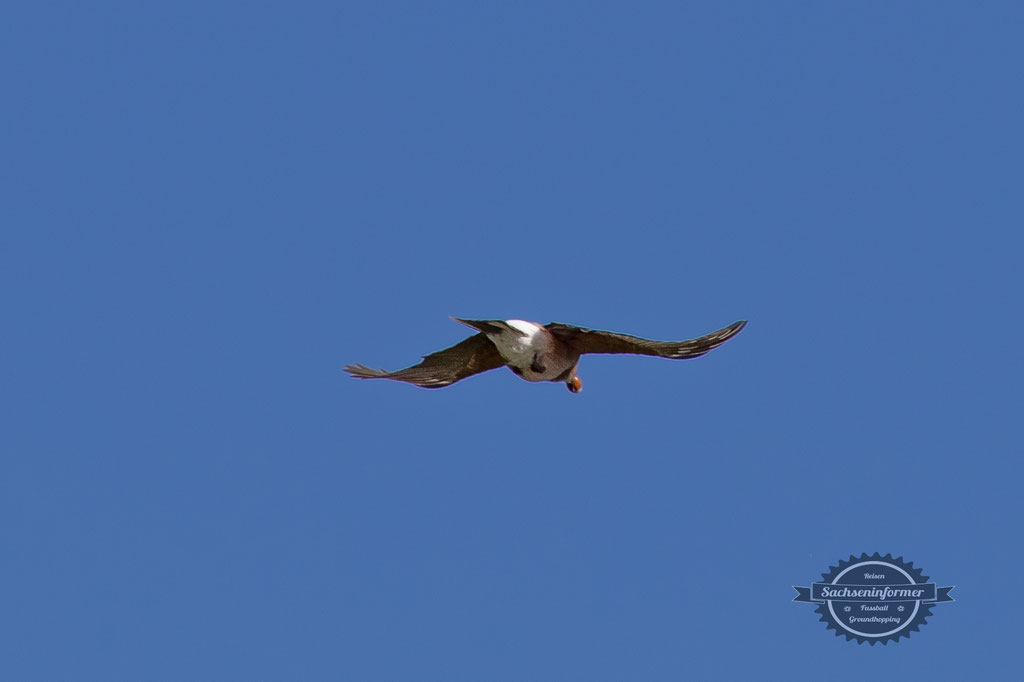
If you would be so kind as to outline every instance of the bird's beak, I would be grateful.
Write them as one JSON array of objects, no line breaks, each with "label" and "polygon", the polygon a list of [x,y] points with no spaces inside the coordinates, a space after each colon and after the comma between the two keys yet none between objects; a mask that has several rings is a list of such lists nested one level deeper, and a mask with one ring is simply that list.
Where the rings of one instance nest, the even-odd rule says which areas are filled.
[{"label": "bird's beak", "polygon": [[573,375],[573,376],[566,384],[569,391],[573,393],[579,393],[582,389],[582,381],[577,375]]}]

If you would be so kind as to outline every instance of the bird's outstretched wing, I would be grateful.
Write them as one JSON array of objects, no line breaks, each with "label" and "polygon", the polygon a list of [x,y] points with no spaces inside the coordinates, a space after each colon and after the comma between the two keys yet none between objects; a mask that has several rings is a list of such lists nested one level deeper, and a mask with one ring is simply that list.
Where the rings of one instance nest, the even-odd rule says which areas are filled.
[{"label": "bird's outstretched wing", "polygon": [[505,362],[495,346],[484,334],[480,333],[470,337],[451,347],[425,356],[422,362],[414,366],[393,372],[382,370],[375,370],[360,364],[346,366],[344,369],[354,377],[363,379],[380,378],[402,381],[426,388],[441,388],[473,375],[503,366]]},{"label": "bird's outstretched wing", "polygon": [[587,329],[560,323],[551,323],[545,326],[556,338],[566,343],[580,354],[594,353],[613,354],[635,354],[678,359],[694,358],[702,355],[722,344],[735,335],[745,326],[746,321],[738,321],[729,326],[696,339],[672,342],[656,341],[618,333]]}]

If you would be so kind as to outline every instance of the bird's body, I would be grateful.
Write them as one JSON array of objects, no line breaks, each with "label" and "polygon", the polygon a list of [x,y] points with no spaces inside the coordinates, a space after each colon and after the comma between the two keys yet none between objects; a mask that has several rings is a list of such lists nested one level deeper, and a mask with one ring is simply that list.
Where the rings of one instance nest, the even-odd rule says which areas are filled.
[{"label": "bird's body", "polygon": [[426,388],[440,388],[477,373],[505,366],[525,380],[533,382],[565,382],[571,392],[580,392],[582,383],[576,372],[580,356],[586,353],[637,354],[679,359],[698,357],[722,344],[741,330],[747,322],[741,321],[696,339],[677,342],[662,342],[621,334],[594,330],[558,323],[541,324],[520,320],[469,320],[452,318],[479,332],[452,347],[426,356],[420,364],[393,372],[372,369],[361,365],[348,365],[345,369],[356,378],[383,378],[407,382]]},{"label": "bird's body", "polygon": [[533,382],[552,381],[574,366],[575,359],[562,352],[553,336],[544,326],[531,322],[513,319],[505,321],[487,321],[483,324],[463,320],[459,321],[486,334],[512,371],[525,380]]}]

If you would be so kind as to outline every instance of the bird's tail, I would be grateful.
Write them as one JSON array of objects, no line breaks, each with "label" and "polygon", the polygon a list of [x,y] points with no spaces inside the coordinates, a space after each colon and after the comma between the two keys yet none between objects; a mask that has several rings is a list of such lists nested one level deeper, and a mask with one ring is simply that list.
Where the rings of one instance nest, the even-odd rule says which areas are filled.
[{"label": "bird's tail", "polygon": [[499,334],[508,329],[508,325],[503,320],[470,320],[453,317],[449,318],[480,332],[491,334]]}]

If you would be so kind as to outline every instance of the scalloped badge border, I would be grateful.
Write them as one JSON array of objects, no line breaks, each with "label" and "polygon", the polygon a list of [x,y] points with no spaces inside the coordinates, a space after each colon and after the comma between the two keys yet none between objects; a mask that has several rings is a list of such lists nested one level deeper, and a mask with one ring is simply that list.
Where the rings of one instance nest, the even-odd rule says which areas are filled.
[{"label": "scalloped badge border", "polygon": [[[889,553],[883,557],[877,552],[870,556],[865,552],[858,558],[851,554],[849,560],[840,560],[837,566],[830,566],[828,572],[822,574],[823,582],[813,584],[809,587],[793,586],[797,593],[794,602],[818,604],[815,612],[821,615],[820,621],[826,623],[826,629],[835,630],[835,636],[845,635],[847,640],[856,639],[860,645],[867,642],[873,645],[879,642],[886,645],[889,641],[898,642],[901,636],[909,638],[911,632],[919,632],[920,626],[926,624],[932,608],[935,604],[955,601],[949,594],[953,587],[938,587],[922,574],[921,569],[913,568],[913,562],[904,562],[902,557],[894,558]],[[913,601],[913,612],[896,627],[886,632],[876,634],[859,631],[847,624],[837,615],[835,603],[845,604],[848,611],[851,604],[879,604],[887,598],[885,590],[889,588],[900,590],[912,589],[919,598],[909,599],[897,599],[891,596],[892,601],[906,602]],[[886,585],[872,585],[865,593],[873,596],[860,599],[845,596],[841,598],[827,599],[834,592],[827,592],[828,587],[847,584],[838,582],[845,574],[860,567],[883,565],[895,570],[907,579],[906,583]]]}]

